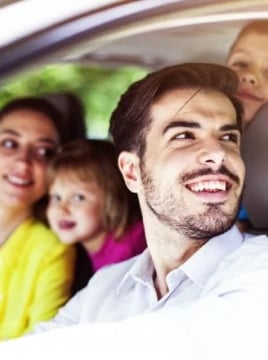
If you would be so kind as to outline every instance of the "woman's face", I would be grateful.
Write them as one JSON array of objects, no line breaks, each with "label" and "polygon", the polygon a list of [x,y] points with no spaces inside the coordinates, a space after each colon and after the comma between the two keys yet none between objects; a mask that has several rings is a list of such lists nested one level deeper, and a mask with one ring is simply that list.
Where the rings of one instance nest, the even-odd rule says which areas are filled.
[{"label": "woman's face", "polygon": [[52,121],[45,115],[34,110],[20,109],[12,112],[4,116],[0,121],[0,206],[7,208],[8,207],[15,209],[29,209],[39,199],[44,195],[47,189],[46,184],[46,178],[45,174],[48,161],[55,153],[59,144],[59,137],[56,129]]}]

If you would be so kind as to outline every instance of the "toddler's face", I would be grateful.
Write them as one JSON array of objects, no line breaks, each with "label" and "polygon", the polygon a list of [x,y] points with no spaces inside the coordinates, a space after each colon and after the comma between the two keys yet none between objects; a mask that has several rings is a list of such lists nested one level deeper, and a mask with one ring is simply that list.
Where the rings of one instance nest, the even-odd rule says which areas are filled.
[{"label": "toddler's face", "polygon": [[53,230],[63,242],[68,244],[80,242],[85,243],[94,239],[100,235],[103,231],[102,224],[102,218],[104,206],[104,196],[102,191],[96,182],[90,181],[86,183],[74,177],[67,178],[69,177],[58,176],[49,189],[49,195],[50,199],[47,214],[50,225]]},{"label": "toddler's face", "polygon": [[242,36],[235,44],[230,53],[228,58],[227,65],[236,72],[239,78],[239,87],[237,95],[242,102],[245,110],[244,125],[246,126],[254,117],[256,113],[268,100],[268,36],[252,32]]}]

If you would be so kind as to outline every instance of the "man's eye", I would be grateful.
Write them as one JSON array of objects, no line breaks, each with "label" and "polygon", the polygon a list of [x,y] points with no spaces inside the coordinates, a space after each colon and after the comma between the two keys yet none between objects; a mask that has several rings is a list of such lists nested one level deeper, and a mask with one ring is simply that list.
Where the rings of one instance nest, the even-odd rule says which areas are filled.
[{"label": "man's eye", "polygon": [[233,142],[235,143],[239,143],[239,136],[237,134],[231,133],[230,134],[226,134],[222,136],[222,140],[227,141]]},{"label": "man's eye", "polygon": [[194,139],[194,135],[190,132],[186,131],[184,132],[183,132],[174,136],[174,139]]},{"label": "man's eye", "polygon": [[17,148],[18,144],[17,146],[17,142],[11,139],[3,139],[1,142],[1,147],[8,149],[12,149]]},{"label": "man's eye", "polygon": [[80,202],[84,200],[85,200],[85,196],[81,194],[74,194],[72,197],[72,199],[76,202]]}]

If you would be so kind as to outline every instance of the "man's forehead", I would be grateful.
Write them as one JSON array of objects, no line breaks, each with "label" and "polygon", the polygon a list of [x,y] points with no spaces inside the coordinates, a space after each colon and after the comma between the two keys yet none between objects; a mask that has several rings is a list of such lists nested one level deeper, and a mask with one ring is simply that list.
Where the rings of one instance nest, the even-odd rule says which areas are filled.
[{"label": "man's forehead", "polygon": [[224,94],[218,91],[196,88],[191,88],[189,89],[178,89],[167,93],[152,106],[151,111],[152,125],[161,129],[169,128],[171,123],[184,121],[193,122],[200,127],[215,126],[213,127],[220,128],[226,125],[237,125],[237,115],[236,110],[230,99]]},{"label": "man's forehead", "polygon": [[224,94],[221,90],[217,89],[209,88],[204,88],[201,86],[196,86],[196,87],[176,88],[164,91],[160,96],[158,96],[154,103],[157,103],[171,97],[176,97],[181,98],[190,97],[194,95],[199,93],[203,96],[210,96],[211,94],[220,95],[225,97],[228,98],[226,94]]},{"label": "man's forehead", "polygon": [[196,88],[188,88],[184,89],[176,89],[166,92],[153,103],[151,108],[152,110],[161,111],[159,110],[168,111],[167,106],[168,104],[169,110],[176,109],[178,113],[184,109],[190,110],[201,105],[205,102],[207,107],[209,105],[211,108],[219,106],[222,102],[229,103],[232,108],[234,108],[232,103],[228,96],[221,92],[217,90],[212,89]]}]

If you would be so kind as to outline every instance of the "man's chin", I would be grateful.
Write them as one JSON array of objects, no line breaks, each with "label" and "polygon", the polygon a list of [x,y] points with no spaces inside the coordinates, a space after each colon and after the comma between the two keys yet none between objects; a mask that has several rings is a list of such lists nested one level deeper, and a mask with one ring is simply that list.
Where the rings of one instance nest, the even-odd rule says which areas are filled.
[{"label": "man's chin", "polygon": [[213,212],[209,211],[205,214],[198,217],[192,216],[194,217],[188,217],[187,224],[185,227],[185,233],[187,233],[187,236],[194,240],[207,239],[217,236],[227,231],[235,224],[236,220],[236,215],[231,214],[227,214],[223,212],[218,210],[214,210]]}]

